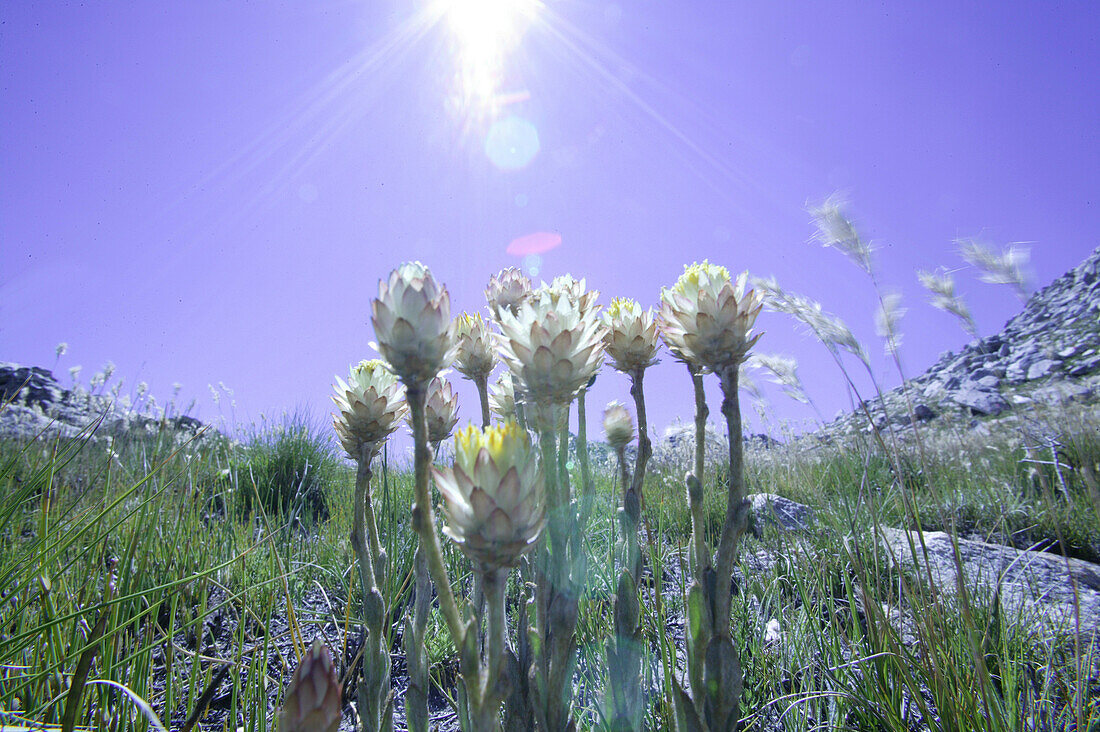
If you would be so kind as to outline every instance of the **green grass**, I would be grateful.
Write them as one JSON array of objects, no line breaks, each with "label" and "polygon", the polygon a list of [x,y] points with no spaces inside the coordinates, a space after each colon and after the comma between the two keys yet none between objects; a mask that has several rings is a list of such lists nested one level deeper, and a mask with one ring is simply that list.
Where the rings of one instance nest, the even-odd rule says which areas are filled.
[{"label": "green grass", "polygon": [[[90,664],[74,719],[95,729],[149,729],[136,697],[175,730],[195,716],[199,728],[272,729],[270,714],[304,644],[323,634],[344,676],[355,653],[357,592],[350,542],[353,469],[332,451],[325,431],[296,416],[239,446],[214,436],[178,445],[163,433],[106,443],[98,438],[0,443],[0,708],[8,719],[60,724],[82,655]],[[808,533],[784,535],[768,525],[743,543],[733,626],[745,669],[746,729],[1089,729],[1100,723],[1100,661],[1095,643],[1013,625],[991,598],[968,597],[966,604],[933,592],[922,580],[919,566],[892,565],[873,538],[877,526],[915,526],[1022,546],[1044,541],[1086,560],[1100,558],[1100,517],[1095,484],[1100,426],[1087,413],[1045,415],[1061,431],[1065,490],[1048,465],[1031,470],[1017,435],[978,439],[963,433],[926,434],[924,454],[904,446],[896,456],[882,455],[869,440],[811,448],[804,441],[746,454],[749,491],[775,492],[814,507],[819,521]],[[650,729],[670,729],[669,686],[661,668],[675,657],[687,573],[680,567],[691,521],[679,471],[653,471],[646,482],[646,518],[660,540],[649,548],[650,566],[664,566],[643,586]],[[595,726],[611,615],[618,492],[614,471],[597,473],[593,515],[584,539],[589,561],[587,592],[581,603],[578,713],[585,729]],[[374,488],[388,562],[394,626],[398,628],[411,581],[413,539],[408,522],[412,475],[388,466],[376,468]],[[456,665],[448,635],[440,622],[429,649],[437,683],[452,696]],[[720,477],[708,476],[707,531],[718,534],[725,503]],[[455,587],[469,587],[466,561],[444,542]],[[781,641],[764,642],[764,626],[772,617],[780,621]],[[519,588],[513,581],[511,613]]]}]

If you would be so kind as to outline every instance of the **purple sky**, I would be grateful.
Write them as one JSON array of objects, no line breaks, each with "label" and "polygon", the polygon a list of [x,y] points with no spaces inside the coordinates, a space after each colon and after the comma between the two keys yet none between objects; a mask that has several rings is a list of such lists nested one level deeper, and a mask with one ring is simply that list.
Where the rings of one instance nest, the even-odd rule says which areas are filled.
[{"label": "purple sky", "polygon": [[[542,254],[537,281],[570,271],[609,297],[626,294],[650,306],[689,262],[708,258],[737,271],[776,275],[783,286],[818,299],[864,338],[886,383],[897,383],[873,332],[873,293],[864,275],[838,253],[815,245],[804,204],[844,188],[863,234],[877,243],[881,281],[905,295],[903,362],[912,375],[969,339],[947,314],[931,309],[913,274],[917,268],[961,267],[952,239],[982,233],[991,243],[1030,242],[1035,285],[1045,284],[1080,261],[1100,241],[1100,4],[1092,2],[763,3],[547,0],[500,68],[501,109],[463,100],[456,74],[466,59],[449,17],[432,23],[426,2],[206,2],[178,3],[3,3],[0,18],[0,359],[52,367],[57,342],[70,344],[56,371],[81,363],[84,381],[110,359],[129,388],[144,379],[163,402],[178,381],[205,419],[230,410],[212,404],[206,385],[221,381],[234,389],[238,423],[304,404],[324,415],[333,376],[370,353],[369,303],[380,279],[402,260],[421,259],[451,290],[455,310],[480,309],[488,275],[524,259],[505,251],[513,239],[540,232],[561,235],[561,245]],[[784,316],[766,314],[759,350],[794,354],[809,392],[828,417],[848,403],[841,379],[823,349]],[[690,384],[682,368],[666,357],[648,376],[651,424],[658,429],[691,413]],[[983,334],[995,332],[1020,306],[1009,289],[983,284],[966,268],[955,275]],[[606,370],[591,399],[593,413],[611,398],[628,399],[626,378]],[[804,420],[813,412],[775,394],[774,415]],[[463,382],[464,416],[477,415],[472,390]]]}]

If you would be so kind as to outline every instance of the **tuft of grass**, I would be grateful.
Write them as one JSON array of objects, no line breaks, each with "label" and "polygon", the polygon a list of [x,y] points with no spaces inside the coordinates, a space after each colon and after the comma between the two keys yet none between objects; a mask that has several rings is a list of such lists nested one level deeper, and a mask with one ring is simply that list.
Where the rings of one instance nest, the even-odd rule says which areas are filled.
[{"label": "tuft of grass", "polygon": [[334,483],[343,467],[329,428],[319,423],[308,410],[300,409],[285,416],[277,424],[260,426],[248,440],[240,470],[246,479],[240,486],[243,490],[239,506],[246,515],[257,508],[256,503],[270,516],[299,518],[307,518],[314,523],[329,518],[324,486]]}]

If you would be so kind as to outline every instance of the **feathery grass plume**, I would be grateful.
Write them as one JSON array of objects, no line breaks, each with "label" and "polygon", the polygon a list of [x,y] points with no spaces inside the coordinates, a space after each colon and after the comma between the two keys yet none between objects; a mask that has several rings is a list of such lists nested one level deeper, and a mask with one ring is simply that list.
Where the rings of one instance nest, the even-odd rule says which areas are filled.
[{"label": "feathery grass plume", "polygon": [[428,441],[436,445],[449,437],[458,421],[458,396],[449,381],[441,374],[429,382],[425,404]]},{"label": "feathery grass plume", "polygon": [[814,238],[824,246],[839,250],[869,275],[873,275],[872,245],[862,240],[847,212],[848,201],[839,193],[834,193],[817,206],[809,206],[808,210],[817,229]]},{"label": "feathery grass plume", "polygon": [[781,289],[774,277],[753,279],[753,286],[763,293],[765,306],[774,311],[789,315],[805,325],[823,345],[835,353],[839,349],[847,352],[859,359],[866,367],[870,368],[870,359],[862,345],[843,321],[838,317],[823,310],[821,304],[807,297]]},{"label": "feathery grass plume", "polygon": [[1028,277],[1024,269],[1030,257],[1029,248],[1016,244],[1011,244],[998,254],[990,245],[975,238],[961,238],[956,241],[960,255],[965,261],[979,269],[981,281],[992,284],[1005,284],[1011,286],[1021,301],[1026,302],[1028,298]]},{"label": "feathery grass plume", "polygon": [[956,292],[954,279],[951,273],[941,268],[933,272],[925,271],[918,271],[917,276],[921,285],[928,290],[931,295],[931,304],[936,308],[952,314],[960,320],[966,332],[974,338],[980,338],[975,322],[967,305]]},{"label": "feathery grass plume", "polygon": [[760,366],[755,361],[755,356],[751,355],[741,364],[738,380],[740,388],[748,393],[756,400],[763,400],[766,398],[763,392],[751,373]]},{"label": "feathery grass plume", "polygon": [[334,425],[342,446],[357,463],[351,543],[357,557],[362,598],[361,617],[366,632],[361,679],[357,687],[357,698],[361,729],[367,732],[390,732],[393,709],[387,636],[390,598],[384,596],[382,590],[386,585],[387,558],[382,546],[371,492],[372,463],[385,441],[410,413],[404,399],[405,389],[384,361],[376,359],[363,361],[351,368],[347,383],[337,377],[336,393],[332,398],[339,412],[334,418]]},{"label": "feathery grass plume", "polygon": [[[405,632],[405,649],[410,671],[410,680],[405,702],[409,729],[415,732],[428,732],[428,698],[427,651],[424,641],[430,585],[429,578],[434,582],[439,600],[453,637],[460,639],[463,627],[441,556],[428,483],[432,458],[426,415],[427,386],[453,359],[454,351],[449,292],[436,281],[428,268],[418,262],[400,264],[379,286],[379,295],[372,303],[372,320],[380,351],[405,385],[414,442],[414,504],[412,510],[412,525],[419,539],[415,561],[416,608],[424,610],[415,620],[414,632]],[[367,693],[361,686],[361,696]]]},{"label": "feathery grass plume", "polygon": [[797,372],[798,365],[795,358],[778,354],[770,354],[758,353],[749,357],[747,363],[757,366],[769,372],[771,381],[780,386],[784,394],[796,401],[809,404],[810,400],[806,393],[802,382]]},{"label": "feathery grass plume", "polygon": [[530,280],[519,268],[509,267],[491,276],[485,291],[485,295],[492,318],[499,322],[501,313],[506,311],[516,314],[520,305],[531,293],[533,288]]},{"label": "feathery grass plume", "polygon": [[341,686],[329,648],[317,637],[291,677],[278,718],[278,732],[338,732],[341,720]]},{"label": "feathery grass plume", "polygon": [[751,330],[763,305],[761,294],[754,290],[746,292],[747,272],[733,281],[727,269],[706,263],[690,265],[672,287],[663,289],[659,327],[666,342],[697,368],[692,374],[699,402],[701,396],[696,372],[709,371],[719,376],[723,394],[722,411],[726,423],[729,446],[729,480],[725,514],[717,549],[712,557],[705,538],[703,520],[703,487],[698,477],[691,472],[685,477],[691,510],[695,574],[688,596],[688,671],[690,694],[675,678],[674,668],[665,670],[673,679],[678,718],[684,728],[710,732],[732,730],[739,724],[742,683],[740,655],[731,638],[731,598],[729,589],[738,542],[746,529],[751,505],[745,498],[742,433],[738,381],[742,362],[761,335]]},{"label": "feathery grass plume", "polygon": [[482,413],[482,426],[487,427],[490,421],[490,410],[488,390],[488,378],[496,364],[497,358],[494,334],[479,314],[464,313],[455,319],[456,351],[455,368],[467,378],[474,382],[479,394]]},{"label": "feathery grass plume", "polygon": [[901,345],[902,335],[898,328],[898,324],[908,309],[900,307],[901,295],[895,292],[884,293],[880,301],[880,305],[875,315],[876,334],[885,339],[885,351],[887,355],[896,356]]}]

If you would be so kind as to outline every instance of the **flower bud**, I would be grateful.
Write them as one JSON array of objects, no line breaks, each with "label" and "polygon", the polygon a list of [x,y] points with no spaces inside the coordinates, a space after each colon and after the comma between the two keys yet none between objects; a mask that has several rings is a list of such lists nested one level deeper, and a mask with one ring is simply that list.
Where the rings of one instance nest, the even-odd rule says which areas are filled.
[{"label": "flower bud", "polygon": [[458,420],[458,395],[453,390],[451,383],[442,376],[437,376],[429,383],[425,405],[425,415],[428,441],[432,443],[440,442],[450,436]]},{"label": "flower bud", "polygon": [[531,294],[532,288],[530,279],[517,268],[511,267],[505,269],[490,277],[485,294],[493,318],[499,322],[501,312],[507,311],[515,314],[523,301]]},{"label": "flower bud", "polygon": [[278,732],[338,732],[341,719],[341,687],[328,647],[317,637],[293,674],[284,697],[283,705],[278,715]]},{"label": "flower bud", "polygon": [[658,348],[657,327],[651,310],[643,310],[636,301],[625,298],[615,298],[611,303],[603,317],[608,329],[605,334],[605,343],[614,368],[625,373],[632,373],[640,369],[644,369],[656,362],[655,356]]},{"label": "flower bud", "polygon": [[494,384],[490,386],[489,401],[490,409],[502,419],[514,418],[516,414],[515,395],[513,377],[509,371],[505,371],[498,378]]},{"label": "flower bud", "polygon": [[603,427],[608,444],[617,451],[625,447],[634,438],[634,427],[632,418],[630,413],[622,403],[615,401],[609,403],[605,409],[603,417]]}]

